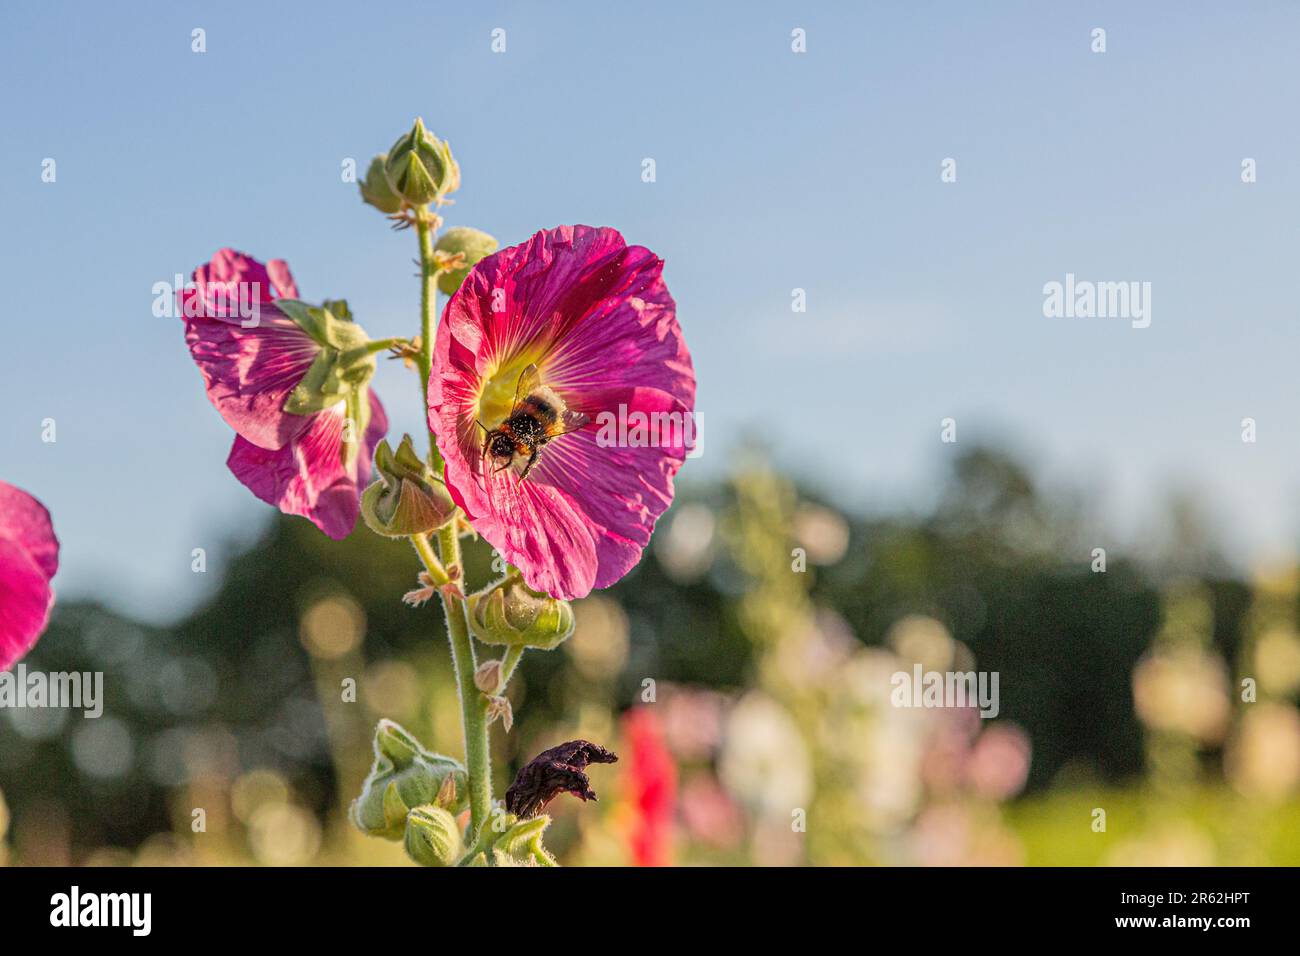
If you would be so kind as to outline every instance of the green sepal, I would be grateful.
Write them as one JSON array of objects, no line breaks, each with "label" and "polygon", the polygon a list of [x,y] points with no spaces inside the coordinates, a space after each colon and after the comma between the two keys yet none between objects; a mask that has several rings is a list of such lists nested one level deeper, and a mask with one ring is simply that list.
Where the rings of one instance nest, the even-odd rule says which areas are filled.
[{"label": "green sepal", "polygon": [[364,202],[389,215],[399,212],[402,206],[402,199],[393,190],[388,181],[385,171],[386,154],[380,154],[372,159],[365,176],[359,183],[359,190]]},{"label": "green sepal", "polygon": [[386,155],[384,170],[387,182],[394,194],[412,206],[424,206],[459,187],[460,181],[459,167],[452,155],[448,144],[438,139],[426,130],[421,119],[417,118],[411,130],[398,139]]},{"label": "green sepal", "polygon": [[549,816],[541,815],[519,821],[509,827],[503,835],[493,842],[493,848],[512,855],[528,850],[539,840],[550,822]]},{"label": "green sepal", "polygon": [[497,646],[534,648],[541,650],[552,650],[571,636],[576,624],[572,606],[567,602],[529,588],[515,576],[510,575],[469,598],[469,620],[472,632],[484,643]]},{"label": "green sepal", "polygon": [[340,321],[353,322],[354,319],[349,306],[347,300],[343,299],[333,300],[327,299],[322,302],[321,308],[329,313],[334,318]]},{"label": "green sepal", "polygon": [[340,376],[338,366],[338,353],[331,350],[322,350],[313,362],[308,371],[290,393],[284,404],[284,412],[297,415],[310,415],[332,407],[346,400],[349,389]]},{"label": "green sepal", "polygon": [[453,759],[426,750],[415,738],[394,722],[384,719],[378,723],[374,740],[374,761],[359,795],[351,805],[349,815],[353,823],[365,833],[391,840],[403,839],[406,829],[406,819],[412,808],[435,803],[448,775],[454,776],[456,795],[453,806],[445,809],[454,815],[468,805],[467,776],[462,766]]},{"label": "green sepal", "polygon": [[361,509],[364,520],[371,529],[382,535],[400,537],[432,532],[442,527],[455,517],[456,507],[442,480],[437,477],[415,450],[410,435],[404,435],[395,454],[385,440],[375,447],[374,462],[376,479],[362,494]]},{"label": "green sepal", "polygon": [[[274,304],[315,341],[323,347],[345,352],[364,348],[370,339],[365,332],[352,318],[346,300],[333,300],[322,306],[314,306],[296,299],[277,299]],[[336,315],[328,306],[341,306],[342,316]]]},{"label": "green sepal", "polygon": [[442,807],[430,804],[412,808],[406,818],[404,844],[408,856],[415,862],[424,866],[441,867],[454,866],[463,853],[463,840],[460,828],[452,814]]}]

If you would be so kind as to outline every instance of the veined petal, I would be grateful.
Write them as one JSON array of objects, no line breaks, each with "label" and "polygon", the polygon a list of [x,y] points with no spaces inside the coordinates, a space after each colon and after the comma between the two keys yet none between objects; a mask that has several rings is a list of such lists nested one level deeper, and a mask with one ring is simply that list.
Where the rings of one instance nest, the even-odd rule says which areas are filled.
[{"label": "veined petal", "polygon": [[53,602],[53,593],[49,582],[58,569],[58,542],[47,510],[31,495],[0,481],[0,670],[6,670],[27,653],[45,629]]},{"label": "veined petal", "polygon": [[261,448],[240,436],[236,437],[227,463],[233,474],[260,499],[279,508],[284,513],[306,517],[331,538],[342,539],[352,531],[359,513],[360,491],[368,480],[374,448],[387,432],[387,416],[377,397],[370,393],[371,415],[363,446],[349,468],[344,459],[343,440],[345,417],[342,405],[306,418],[307,427],[280,449]]},{"label": "veined petal", "polygon": [[203,376],[208,397],[226,422],[241,436],[253,444],[266,449],[278,449],[305,430],[309,418],[284,412],[285,402],[320,352],[319,346],[293,322],[276,311],[264,310],[258,328],[244,329],[237,324],[202,318],[186,319],[186,342]]},{"label": "veined petal", "polygon": [[182,316],[188,318],[201,317],[239,324],[249,319],[245,312],[268,305],[276,298],[297,298],[298,290],[285,260],[272,260],[265,264],[245,254],[230,248],[223,248],[216,253],[210,262],[196,268],[192,276],[193,286],[179,291],[178,296]]},{"label": "veined petal", "polygon": [[[481,535],[522,571],[529,586],[567,599],[614,583],[636,564],[658,517],[672,501],[672,480],[686,454],[682,423],[693,415],[695,376],[661,272],[663,262],[643,247],[629,247],[615,230],[576,226],[540,232],[523,244],[490,255],[478,263],[449,302],[438,330],[429,394],[430,423],[447,466],[447,483]],[[484,428],[495,429],[508,414],[521,369],[535,363],[542,381],[573,410],[589,416],[587,427],[549,442],[526,481],[509,468],[495,474],[483,451]],[[636,448],[625,443],[626,430],[614,429],[616,441],[602,441],[598,422],[635,413],[676,416],[678,435]]]}]

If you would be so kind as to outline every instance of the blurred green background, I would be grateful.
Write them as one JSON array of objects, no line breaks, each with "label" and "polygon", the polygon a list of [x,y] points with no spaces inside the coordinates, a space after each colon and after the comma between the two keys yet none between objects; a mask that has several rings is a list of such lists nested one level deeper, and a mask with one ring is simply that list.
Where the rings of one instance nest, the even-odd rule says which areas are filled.
[{"label": "blurred green background", "polygon": [[[1139,562],[1108,554],[1103,572],[1077,518],[1086,502],[1046,492],[1011,454],[984,446],[956,455],[938,502],[925,514],[864,517],[845,513],[775,472],[758,449],[738,454],[726,482],[683,485],[640,566],[616,587],[577,602],[578,631],[558,652],[527,654],[509,692],[517,719],[511,733],[492,727],[497,795],[525,760],[559,741],[583,736],[617,750],[620,763],[591,770],[599,803],[556,800],[548,842],[564,864],[1300,864],[1300,650],[1296,567],[1263,569],[1248,579],[1230,573],[1187,500],[1170,501],[1168,539]],[[211,602],[171,628],[150,627],[90,603],[59,603],[51,628],[26,662],[30,670],[104,670],[107,707],[98,721],[64,710],[4,710],[0,719],[0,858],[11,864],[406,863],[399,845],[361,837],[344,816],[369,763],[369,739],[379,716],[394,718],[434,748],[460,757],[458,712],[439,607],[402,605],[419,566],[410,547],[360,531],[336,545],[300,519],[276,517],[256,543],[232,559]],[[926,670],[998,672],[1001,712],[989,721],[966,708],[906,709],[890,705],[891,675],[920,663]],[[474,541],[466,559],[471,585],[490,578],[491,550]]]}]

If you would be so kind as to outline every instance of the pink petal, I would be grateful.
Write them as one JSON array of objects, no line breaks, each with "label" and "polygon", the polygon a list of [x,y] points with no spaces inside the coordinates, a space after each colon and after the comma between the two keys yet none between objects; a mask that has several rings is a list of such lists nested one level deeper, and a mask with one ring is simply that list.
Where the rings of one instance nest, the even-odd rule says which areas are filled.
[{"label": "pink petal", "polygon": [[0,671],[7,670],[29,651],[45,628],[53,601],[53,596],[47,577],[31,555],[12,541],[0,538]]},{"label": "pink petal", "polygon": [[59,546],[48,510],[33,496],[5,482],[0,482],[0,538],[8,538],[30,554],[47,578],[52,578],[57,571]]},{"label": "pink petal", "polygon": [[58,543],[47,511],[35,498],[8,484],[0,482],[0,670],[8,669],[29,651],[45,628],[53,602],[53,593],[49,583],[58,568]]},{"label": "pink petal", "polygon": [[276,297],[297,298],[297,288],[287,265],[283,260],[272,260],[266,264],[233,249],[225,248],[218,251],[210,262],[197,268],[192,275],[193,287],[180,290],[179,297],[182,317],[203,317],[237,323],[244,319],[235,309],[239,303],[267,305]]},{"label": "pink petal", "polygon": [[200,318],[186,320],[186,342],[204,378],[207,395],[227,423],[240,435],[255,445],[268,449],[279,449],[305,429],[308,417],[286,413],[283,407],[289,395],[305,375],[321,348],[291,320],[265,309],[259,327],[245,330],[236,324]]},{"label": "pink petal", "polygon": [[[279,449],[306,428],[306,417],[286,414],[283,409],[287,397],[307,371],[320,350],[316,343],[272,304],[276,296],[296,297],[298,291],[284,260],[273,260],[266,264],[227,247],[193,272],[193,287],[180,292],[187,344],[203,375],[208,396],[229,425],[252,444],[268,449]],[[257,303],[256,322],[246,319],[240,303],[250,306]]]},{"label": "pink petal", "polygon": [[[482,536],[522,570],[528,586],[570,599],[615,582],[636,564],[658,518],[672,500],[674,476],[686,454],[680,439],[652,448],[598,447],[596,423],[601,413],[674,412],[680,419],[693,413],[695,385],[693,368],[675,317],[675,306],[661,278],[662,262],[643,247],[628,247],[616,230],[577,226],[540,232],[525,243],[482,259],[449,303],[437,333],[435,367],[429,389],[430,423],[447,464],[447,482]],[[584,430],[552,441],[525,483],[510,472],[485,476],[477,404],[486,380],[524,355],[537,362],[543,380],[573,408],[593,419]]]},{"label": "pink petal", "polygon": [[342,539],[352,531],[359,513],[359,495],[368,479],[374,448],[387,432],[388,424],[385,412],[377,397],[370,391],[371,417],[364,445],[350,471],[344,466],[342,442],[345,417],[341,409],[332,409],[305,418],[307,427],[280,449],[263,449],[240,436],[236,437],[227,464],[238,479],[260,499],[279,508],[284,513],[306,517],[331,538]]}]

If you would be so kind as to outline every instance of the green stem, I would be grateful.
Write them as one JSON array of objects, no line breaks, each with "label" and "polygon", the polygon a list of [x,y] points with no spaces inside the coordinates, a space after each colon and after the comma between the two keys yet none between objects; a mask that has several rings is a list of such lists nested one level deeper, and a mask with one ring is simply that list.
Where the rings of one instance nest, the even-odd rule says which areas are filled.
[{"label": "green stem", "polygon": [[503,693],[518,665],[526,648],[522,645],[516,645],[508,648],[502,658],[502,671],[500,683],[497,692],[499,694]]},{"label": "green stem", "polygon": [[[458,588],[442,587],[441,592],[462,714],[471,814],[471,842],[489,823],[492,802],[487,712],[488,702],[474,683],[476,660],[468,626],[466,602]],[[419,241],[421,272],[421,347],[418,362],[422,391],[421,402],[425,402],[431,372],[438,270],[434,263],[433,234],[441,219],[421,210],[417,212],[416,228]],[[416,536],[411,538],[435,581],[441,572],[444,579],[452,582],[463,579],[457,523],[452,521],[437,532],[441,563],[433,558],[427,537]],[[436,473],[442,471],[443,463],[431,428],[429,434],[429,460]]]},{"label": "green stem", "polygon": [[[419,242],[422,283],[421,288],[421,347],[418,363],[422,388],[421,405],[426,408],[428,384],[431,375],[436,306],[438,270],[434,262],[433,235],[440,220],[435,216],[431,219],[421,210],[417,219],[416,226]],[[435,473],[442,474],[443,461],[437,448],[434,432],[429,429],[430,462]]]},{"label": "green stem", "polygon": [[365,347],[365,351],[370,354],[373,354],[384,351],[403,345],[409,344],[409,340],[404,337],[393,337],[383,339],[371,340]]},{"label": "green stem", "polygon": [[[447,589],[441,591],[448,629],[461,706],[465,740],[466,765],[470,795],[471,832],[477,834],[487,824],[492,809],[489,740],[487,717],[488,701],[473,682],[477,664],[467,623],[465,598]],[[453,522],[439,531],[439,545],[445,565],[459,571],[460,561],[458,537]]]},{"label": "green stem", "polygon": [[412,535],[410,539],[436,585],[441,586],[449,582],[450,578],[442,565],[432,547],[427,534]]}]

